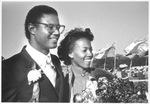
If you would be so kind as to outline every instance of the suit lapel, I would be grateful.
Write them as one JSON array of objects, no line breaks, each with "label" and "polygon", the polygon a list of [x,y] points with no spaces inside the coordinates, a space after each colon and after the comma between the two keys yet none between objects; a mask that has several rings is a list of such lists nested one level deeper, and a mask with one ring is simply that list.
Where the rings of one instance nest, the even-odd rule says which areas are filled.
[{"label": "suit lapel", "polygon": [[[39,80],[40,88],[41,90],[42,88],[42,93],[46,94],[48,98],[50,94],[51,95],[52,95],[57,97],[58,99],[58,94],[55,90],[55,89],[52,84],[49,80],[45,75],[46,74],[43,74],[41,79]],[[20,54],[21,54],[21,57],[22,55],[24,59],[23,59],[25,64],[26,70],[28,73],[30,71],[32,66],[33,66],[34,63],[36,63],[36,68],[39,69],[40,69],[40,67],[32,58],[28,53],[25,48],[27,47],[25,46],[24,46]],[[58,67],[55,63],[54,61],[54,65],[56,69],[54,70],[56,70],[58,74],[58,78],[56,79],[60,79],[59,76],[60,75],[58,69]]]},{"label": "suit lapel", "polygon": [[33,66],[34,63],[36,63],[31,57],[28,53],[25,48],[27,47],[25,46],[24,46],[20,54],[21,54],[22,57],[23,55],[23,59],[22,59],[24,62],[24,64],[27,69],[27,71],[30,71],[32,66]]},{"label": "suit lapel", "polygon": [[63,86],[64,82],[64,78],[62,72],[61,73],[61,68],[59,60],[57,57],[51,54],[52,62],[54,64],[56,72],[57,72],[56,85],[56,87],[55,88],[57,93],[59,97],[59,101],[62,101],[63,97],[62,99],[63,96],[63,94],[64,84]]}]

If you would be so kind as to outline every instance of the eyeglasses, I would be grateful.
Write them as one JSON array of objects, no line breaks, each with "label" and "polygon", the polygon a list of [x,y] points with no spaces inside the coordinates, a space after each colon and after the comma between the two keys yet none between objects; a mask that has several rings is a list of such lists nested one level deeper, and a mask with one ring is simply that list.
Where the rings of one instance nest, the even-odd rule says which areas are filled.
[{"label": "eyeglasses", "polygon": [[36,22],[36,24],[41,24],[46,26],[50,31],[55,32],[56,30],[59,31],[60,35],[61,34],[64,32],[65,28],[65,26],[63,25],[48,24],[44,23]]}]

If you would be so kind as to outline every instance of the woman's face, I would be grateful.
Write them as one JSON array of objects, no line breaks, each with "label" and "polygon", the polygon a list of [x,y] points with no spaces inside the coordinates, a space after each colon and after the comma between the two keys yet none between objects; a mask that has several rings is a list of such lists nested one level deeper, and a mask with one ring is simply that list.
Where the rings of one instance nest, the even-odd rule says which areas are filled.
[{"label": "woman's face", "polygon": [[71,58],[71,60],[72,64],[76,66],[77,67],[85,68],[89,68],[90,66],[91,61],[93,56],[91,44],[90,40],[89,40],[85,38],[80,38],[82,39],[77,40],[75,43],[73,50],[69,55]]}]

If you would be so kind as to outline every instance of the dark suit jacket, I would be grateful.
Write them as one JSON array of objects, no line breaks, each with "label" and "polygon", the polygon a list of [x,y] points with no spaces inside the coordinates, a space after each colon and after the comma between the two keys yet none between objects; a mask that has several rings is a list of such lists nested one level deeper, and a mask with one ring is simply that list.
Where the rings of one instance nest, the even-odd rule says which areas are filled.
[{"label": "dark suit jacket", "polygon": [[[27,102],[31,99],[32,95],[33,85],[35,84],[28,85],[28,81],[27,76],[28,72],[30,71],[32,66],[35,62],[27,52],[24,47],[21,52],[15,55],[10,58],[3,61],[2,64],[2,102]],[[67,91],[64,86],[65,81],[63,76],[62,71],[60,64],[60,62],[57,56],[51,54],[53,64],[54,64],[56,72],[57,72],[56,85],[56,87],[54,88],[51,83],[45,75],[46,74],[42,74],[42,78],[39,81],[40,91],[39,98],[39,102],[66,102],[65,95],[63,95],[69,92],[65,92],[63,91]],[[36,66],[37,70],[39,67],[37,64]]]}]

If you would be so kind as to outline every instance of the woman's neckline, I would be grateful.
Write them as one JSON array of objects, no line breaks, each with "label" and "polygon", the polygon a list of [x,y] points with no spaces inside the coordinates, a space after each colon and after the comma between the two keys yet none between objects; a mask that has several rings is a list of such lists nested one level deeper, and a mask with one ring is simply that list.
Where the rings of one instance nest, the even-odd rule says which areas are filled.
[{"label": "woman's neckline", "polygon": [[90,74],[89,72],[81,68],[77,68],[71,65],[71,68],[75,76],[79,76],[84,77]]}]

